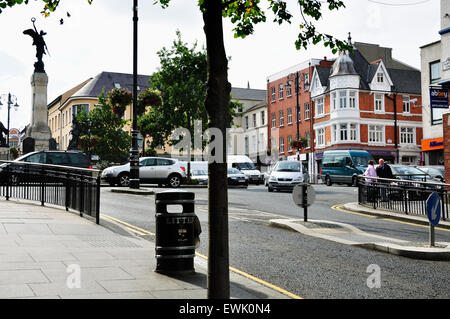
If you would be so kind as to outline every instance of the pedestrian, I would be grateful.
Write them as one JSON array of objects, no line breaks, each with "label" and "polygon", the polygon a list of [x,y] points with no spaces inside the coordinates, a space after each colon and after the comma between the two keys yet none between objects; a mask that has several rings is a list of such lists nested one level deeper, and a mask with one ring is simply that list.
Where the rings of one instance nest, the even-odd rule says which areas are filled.
[{"label": "pedestrian", "polygon": [[375,202],[376,200],[377,189],[374,185],[376,182],[376,180],[372,178],[366,178],[369,177],[377,177],[377,175],[375,167],[375,161],[371,160],[368,161],[368,166],[366,170],[363,175],[368,177],[365,178],[366,183],[367,195],[367,201],[370,202]]},{"label": "pedestrian", "polygon": [[[369,160],[368,163],[368,167],[364,173],[363,175],[365,176],[372,177],[378,177],[375,167],[375,163],[373,160]],[[366,177],[365,180],[368,184],[375,182],[375,179],[369,178]]]},{"label": "pedestrian", "polygon": [[[379,164],[377,168],[376,169],[376,173],[379,178],[393,179],[394,177],[391,169],[389,165],[385,163],[384,159],[380,158],[382,159],[379,159]],[[388,201],[387,190],[387,186],[390,182],[391,181],[383,180],[379,180],[380,185],[381,195],[382,201]]]}]

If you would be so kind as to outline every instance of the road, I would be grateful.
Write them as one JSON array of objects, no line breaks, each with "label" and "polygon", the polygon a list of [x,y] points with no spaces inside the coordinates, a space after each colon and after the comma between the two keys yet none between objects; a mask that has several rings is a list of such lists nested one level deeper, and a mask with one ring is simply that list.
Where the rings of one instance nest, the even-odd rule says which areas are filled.
[{"label": "road", "polygon": [[[268,193],[264,186],[251,186],[247,189],[229,189],[229,222],[230,266],[234,267],[303,298],[449,298],[448,275],[450,268],[450,262],[421,261],[345,245],[300,234],[296,232],[269,226],[269,220],[276,218],[303,218],[302,210],[294,204],[290,193]],[[308,211],[309,218],[343,222],[375,234],[401,239],[426,242],[428,238],[427,228],[336,211],[331,206],[348,202],[355,202],[357,197],[356,188],[351,187],[314,185],[316,192],[316,202]],[[154,233],[155,227],[154,195],[144,196],[112,193],[108,187],[102,188],[101,213],[111,216]],[[201,244],[197,252],[207,256],[208,235],[207,189],[187,189],[196,195],[196,212],[202,224]],[[377,265],[381,271],[381,288],[371,288],[367,286],[368,270],[369,265]],[[437,241],[450,241],[450,231],[437,231],[436,235]],[[157,192],[165,189],[154,187]],[[145,236],[150,240],[154,240],[153,236]]]}]

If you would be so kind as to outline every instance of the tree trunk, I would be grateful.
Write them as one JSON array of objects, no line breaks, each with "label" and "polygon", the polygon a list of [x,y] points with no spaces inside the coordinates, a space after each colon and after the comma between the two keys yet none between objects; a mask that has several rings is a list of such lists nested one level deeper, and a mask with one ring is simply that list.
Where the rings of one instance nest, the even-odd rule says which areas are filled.
[{"label": "tree trunk", "polygon": [[229,105],[231,86],[228,82],[227,74],[228,64],[223,41],[222,6],[222,0],[209,0],[204,2],[203,17],[207,48],[207,68],[208,72],[206,100],[205,104],[209,117],[208,127],[220,129],[222,133],[222,149],[214,152],[222,152],[223,156],[221,163],[209,163],[208,207],[209,219],[208,273],[207,278],[207,298],[212,299],[230,299],[229,274],[228,216],[227,178],[226,147],[226,128],[230,125],[231,117],[229,110]]}]

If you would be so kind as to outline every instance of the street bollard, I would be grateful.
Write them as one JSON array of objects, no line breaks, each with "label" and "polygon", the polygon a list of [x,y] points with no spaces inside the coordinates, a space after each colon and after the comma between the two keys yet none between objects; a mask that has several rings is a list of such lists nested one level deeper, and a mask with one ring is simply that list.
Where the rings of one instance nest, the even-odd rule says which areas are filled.
[{"label": "street bollard", "polygon": [[[170,274],[186,274],[195,272],[194,265],[194,261],[196,244],[199,240],[199,236],[201,232],[201,227],[198,218],[195,213],[195,194],[191,192],[179,191],[167,191],[155,194],[155,199],[156,211],[155,215],[156,219],[156,237],[155,241],[156,267],[155,271],[159,273]],[[167,210],[175,206],[181,207],[182,211],[173,212]]]}]

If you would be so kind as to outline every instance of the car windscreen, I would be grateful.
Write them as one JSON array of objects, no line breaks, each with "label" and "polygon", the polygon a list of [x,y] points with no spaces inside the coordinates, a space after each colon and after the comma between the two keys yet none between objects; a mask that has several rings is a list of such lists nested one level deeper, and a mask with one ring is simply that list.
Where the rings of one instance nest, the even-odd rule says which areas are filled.
[{"label": "car windscreen", "polygon": [[195,169],[197,170],[192,170],[191,175],[193,176],[197,176],[208,175],[207,171],[205,170],[201,170]]},{"label": "car windscreen", "polygon": [[428,168],[426,168],[426,173],[427,173],[432,176],[443,176],[443,174],[439,169],[430,167]]},{"label": "car windscreen", "polygon": [[414,167],[406,166],[391,166],[391,168],[393,172],[394,175],[399,175],[420,176],[424,177],[428,175],[427,174],[419,169],[418,169]]},{"label": "car windscreen", "polygon": [[240,171],[238,169],[234,168],[228,168],[227,173],[230,174],[240,174]]},{"label": "car windscreen", "polygon": [[238,169],[241,170],[255,170],[256,168],[254,164],[249,162],[243,162],[241,163],[233,163],[233,166]]},{"label": "car windscreen", "polygon": [[363,166],[367,167],[368,166],[368,162],[369,160],[373,160],[373,158],[369,156],[353,156],[351,157],[354,165],[357,166]]},{"label": "car windscreen", "polygon": [[280,162],[275,169],[275,171],[280,172],[300,172],[301,170],[301,163],[299,162]]}]

